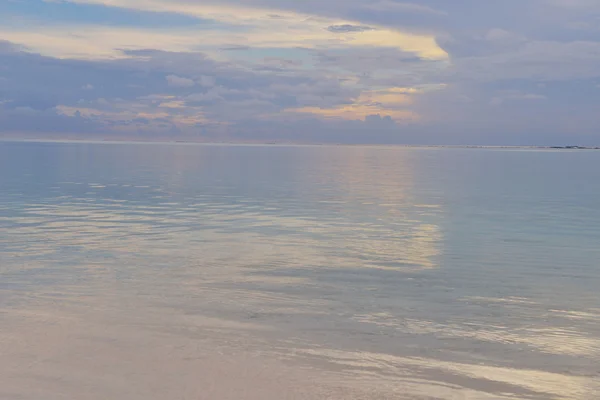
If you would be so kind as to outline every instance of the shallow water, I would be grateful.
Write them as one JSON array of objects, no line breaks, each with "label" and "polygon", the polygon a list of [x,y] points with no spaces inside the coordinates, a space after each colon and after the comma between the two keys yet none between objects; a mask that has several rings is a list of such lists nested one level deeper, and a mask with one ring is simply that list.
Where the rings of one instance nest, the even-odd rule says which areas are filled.
[{"label": "shallow water", "polygon": [[580,151],[357,147],[241,146],[0,142],[0,399],[598,399],[600,392],[600,152]]}]

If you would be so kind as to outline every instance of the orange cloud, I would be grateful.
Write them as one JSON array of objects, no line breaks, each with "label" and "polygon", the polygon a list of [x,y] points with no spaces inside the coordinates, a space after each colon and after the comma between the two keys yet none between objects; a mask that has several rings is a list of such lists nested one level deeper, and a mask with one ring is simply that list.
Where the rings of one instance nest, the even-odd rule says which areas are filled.
[{"label": "orange cloud", "polygon": [[327,118],[350,120],[364,120],[367,116],[380,114],[382,117],[389,116],[396,122],[415,121],[420,119],[419,114],[405,108],[412,103],[411,95],[419,93],[419,89],[411,88],[394,87],[385,89],[370,91],[366,91],[360,94],[353,104],[347,105],[342,105],[330,108],[308,107],[304,107],[286,110],[287,112],[311,114]]}]

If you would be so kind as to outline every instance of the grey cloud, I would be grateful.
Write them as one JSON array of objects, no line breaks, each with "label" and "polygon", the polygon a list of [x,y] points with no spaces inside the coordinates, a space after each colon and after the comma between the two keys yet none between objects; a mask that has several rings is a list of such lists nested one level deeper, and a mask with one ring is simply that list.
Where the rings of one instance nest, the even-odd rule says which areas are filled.
[{"label": "grey cloud", "polygon": [[508,51],[501,49],[490,54],[463,57],[459,57],[453,60],[454,68],[458,80],[475,79],[487,81],[494,80],[516,79],[547,80],[568,80],[600,77],[600,42],[570,42],[528,41],[517,47]]},{"label": "grey cloud", "polygon": [[191,87],[195,85],[195,82],[191,79],[186,78],[184,77],[180,77],[176,75],[169,75],[165,77],[167,81],[169,85],[169,86],[176,87]]},{"label": "grey cloud", "polygon": [[330,32],[335,33],[341,33],[358,32],[362,32],[374,30],[374,28],[367,26],[345,24],[343,25],[334,25],[330,26],[327,28]]},{"label": "grey cloud", "polygon": [[250,48],[249,46],[239,45],[233,45],[229,46],[221,47],[220,50],[225,51],[243,51],[250,50]]},{"label": "grey cloud", "polygon": [[424,5],[413,3],[398,2],[394,1],[387,0],[383,0],[373,3],[369,3],[363,6],[365,10],[370,10],[384,12],[418,13],[421,13],[437,15],[447,15],[447,13],[443,11]]},{"label": "grey cloud", "polygon": [[203,76],[205,75],[201,76],[199,82],[201,86],[206,87],[214,87],[216,83],[216,79],[214,77],[208,76]]},{"label": "grey cloud", "polygon": [[413,54],[391,49],[370,49],[366,48],[343,51],[320,51],[315,54],[315,59],[319,67],[326,68],[332,68],[349,72],[365,86],[383,87],[388,86],[412,86],[427,83],[437,83],[441,79],[446,79],[443,75],[449,66],[446,61],[423,60]]},{"label": "grey cloud", "polygon": [[[156,94],[190,105],[188,110],[171,109],[171,116],[202,114],[215,120],[208,130],[230,129],[242,136],[270,136],[311,138],[316,141],[530,144],[580,140],[600,143],[600,135],[597,131],[600,119],[596,104],[600,104],[600,2],[593,0],[515,0],[493,1],[469,0],[420,0],[411,2],[388,0],[305,1],[281,0],[244,0],[245,5],[297,11],[356,22],[330,26],[330,31],[341,35],[374,27],[387,26],[404,32],[432,35],[450,56],[448,61],[429,61],[401,51],[367,48],[306,50],[303,66],[284,54],[263,58],[263,63],[218,62],[201,53],[177,53],[152,50],[124,51],[131,58],[97,62],[59,60],[28,53],[18,45],[0,41],[0,101],[2,126],[17,130],[20,117],[24,126],[31,126],[22,113],[35,113],[35,120],[96,130],[128,123],[159,131],[152,121],[106,122],[101,119],[77,118],[89,124],[67,122],[69,117],[56,115],[54,107],[58,105],[90,105],[108,110],[120,110],[127,104],[153,112],[165,99]],[[446,89],[432,90],[414,97],[410,109],[423,117],[419,123],[390,125],[385,116],[368,116],[365,121],[323,121],[316,118],[282,113],[286,109],[296,107],[333,107],[349,104],[364,90],[398,86],[439,86],[447,83]],[[249,52],[238,57],[252,56],[254,49],[233,43],[221,50]],[[165,76],[171,76],[184,85],[169,86]],[[162,121],[161,126],[171,130],[172,122]],[[229,122],[228,128],[215,125]],[[102,97],[109,104],[98,104]],[[228,0],[235,5],[240,0]]]},{"label": "grey cloud", "polygon": [[374,115],[369,115],[366,117],[364,122],[367,124],[376,125],[380,125],[389,126],[391,127],[396,125],[395,123],[390,116],[386,116],[382,117],[379,113]]},{"label": "grey cloud", "polygon": [[151,94],[149,95],[141,96],[137,97],[138,100],[154,102],[154,103],[158,103],[163,101],[165,100],[165,96],[163,95],[155,94]]},{"label": "grey cloud", "polygon": [[190,102],[210,102],[221,101],[224,99],[219,92],[219,90],[212,89],[208,91],[203,93],[196,93],[186,96],[186,100]]},{"label": "grey cloud", "polygon": [[499,92],[496,96],[491,99],[490,104],[495,105],[500,105],[508,101],[513,101],[526,100],[524,101],[533,100],[545,100],[548,98],[544,95],[533,93],[524,93],[517,90],[507,90]]},{"label": "grey cloud", "polygon": [[524,38],[521,36],[503,29],[495,28],[491,28],[485,35],[486,40],[498,43],[508,43],[521,42]]},{"label": "grey cloud", "polygon": [[533,91],[523,91],[523,82],[519,80],[482,85],[475,84],[450,85],[446,90],[427,93],[416,97],[417,101],[413,108],[417,112],[427,111],[429,120],[414,129],[422,132],[421,137],[428,137],[430,142],[453,144],[505,144],[522,145],[559,144],[567,142],[574,142],[589,145],[599,142],[596,126],[599,116],[593,111],[596,104],[600,103],[600,93],[594,93],[593,87],[589,81],[579,83],[576,90],[571,82],[548,82],[544,88],[533,85],[526,86]]},{"label": "grey cloud", "polygon": [[20,51],[25,50],[25,47],[21,45],[17,44],[4,40],[0,39],[0,53],[12,53]]},{"label": "grey cloud", "polygon": [[[0,121],[11,121],[3,126],[7,130],[17,130],[17,122],[27,108],[43,110],[65,105],[76,110],[92,108],[109,114],[91,115],[76,112],[74,117],[54,113],[52,117],[57,126],[67,126],[72,119],[80,119],[88,122],[75,124],[84,132],[120,132],[119,127],[138,128],[155,135],[167,125],[157,119],[149,121],[135,117],[136,112],[151,114],[168,112],[173,121],[181,117],[195,117],[203,113],[211,119],[210,125],[235,122],[245,118],[273,115],[299,104],[310,106],[327,104],[333,106],[345,102],[357,93],[343,88],[335,78],[325,77],[314,71],[305,71],[291,76],[275,73],[266,75],[243,66],[239,67],[232,64],[215,62],[198,53],[172,53],[148,50],[129,52],[131,58],[107,61],[86,61],[60,60],[24,52],[11,50],[0,59],[6,67],[11,86],[0,89],[0,98],[11,99],[2,105],[4,109]],[[170,108],[178,102],[186,104],[186,108]],[[31,123],[23,122],[23,130],[32,130]],[[193,124],[188,127],[180,127],[181,132],[198,126]],[[120,119],[114,120],[111,113],[118,115]]]},{"label": "grey cloud", "polygon": [[387,118],[374,115],[369,117],[364,121],[355,120],[351,121],[340,120],[336,121],[325,121],[311,117],[288,121],[282,120],[272,121],[249,119],[238,121],[231,133],[231,137],[243,140],[281,140],[299,143],[341,143],[354,144],[365,143],[365,137],[369,138],[368,143],[382,144],[389,143],[420,143],[420,138],[418,133],[399,126]]},{"label": "grey cloud", "polygon": [[303,64],[302,60],[297,60],[289,59],[278,57],[268,57],[264,59],[264,62],[268,64],[273,64],[283,68],[290,67],[295,67],[302,66]]},{"label": "grey cloud", "polygon": [[107,125],[101,124],[82,118],[69,117],[58,114],[54,109],[50,109],[43,111],[35,110],[28,107],[21,107],[17,109],[9,111],[0,109],[0,120],[4,133],[36,133],[45,134],[49,133],[72,134],[100,133]]}]

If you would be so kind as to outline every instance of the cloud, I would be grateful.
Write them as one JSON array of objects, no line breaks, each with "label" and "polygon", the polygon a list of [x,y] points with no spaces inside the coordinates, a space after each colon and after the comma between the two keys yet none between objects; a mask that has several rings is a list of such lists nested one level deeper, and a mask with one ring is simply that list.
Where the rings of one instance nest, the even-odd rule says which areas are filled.
[{"label": "cloud", "polygon": [[266,65],[273,65],[281,68],[298,67],[303,65],[303,61],[301,60],[289,59],[278,57],[267,57],[263,59],[263,60]]},{"label": "cloud", "polygon": [[393,127],[395,124],[394,120],[389,116],[384,116],[383,118],[380,114],[377,114],[373,115],[368,115],[364,118],[366,123],[371,125],[388,126]]},{"label": "cloud", "polygon": [[191,79],[186,78],[177,76],[178,75],[169,75],[165,77],[170,87],[191,87],[195,85],[195,82]]},{"label": "cloud", "polygon": [[15,43],[9,42],[10,41],[0,39],[0,53],[10,53],[18,51],[24,50],[26,49],[22,46]]},{"label": "cloud", "polygon": [[365,9],[382,12],[390,12],[413,13],[420,13],[438,15],[447,15],[447,13],[443,11],[424,5],[386,0],[370,3],[364,6]]},{"label": "cloud", "polygon": [[411,95],[418,93],[418,90],[411,88],[390,88],[385,90],[375,91],[366,91],[360,94],[357,98],[352,100],[350,104],[338,105],[331,107],[321,107],[307,106],[296,108],[291,108],[285,111],[297,113],[310,114],[329,119],[360,120],[368,121],[374,115],[399,123],[416,121],[420,118],[418,114],[406,107],[412,103]]},{"label": "cloud", "polygon": [[535,100],[545,100],[548,98],[543,95],[532,93],[522,93],[518,91],[505,91],[498,93],[498,95],[492,98],[490,102],[491,105],[501,105],[508,101],[515,101],[524,100],[528,101]]},{"label": "cloud", "polygon": [[459,57],[454,60],[454,68],[460,80],[475,80],[488,81],[512,79],[531,79],[539,81],[584,79],[600,77],[600,42],[582,41],[567,42],[549,41],[527,41],[513,48],[507,49],[488,49],[489,54],[473,55]]},{"label": "cloud", "polygon": [[210,90],[203,93],[196,93],[186,96],[185,100],[189,102],[213,102],[220,101],[224,100],[219,90]]},{"label": "cloud", "polygon": [[216,79],[214,77],[208,76],[201,76],[199,82],[201,86],[211,88],[209,87],[214,87],[216,83]]},{"label": "cloud", "polygon": [[368,26],[353,25],[349,24],[344,24],[342,25],[332,25],[328,27],[327,28],[328,31],[335,33],[363,32],[370,31],[376,29]]},{"label": "cloud", "polygon": [[[247,138],[300,137],[316,141],[366,142],[489,143],[542,143],[564,141],[600,142],[596,127],[600,124],[600,34],[600,3],[592,0],[508,0],[500,2],[419,0],[415,1],[376,0],[317,1],[269,0],[225,0],[221,2],[192,0],[69,0],[59,3],[45,2],[45,10],[66,6],[78,17],[54,19],[32,8],[26,15],[12,14],[0,23],[0,125],[4,131],[43,131],[44,126],[55,133],[61,126],[68,132],[153,135],[194,134]],[[101,5],[117,23],[89,15]],[[181,23],[157,23],[162,19]]]},{"label": "cloud", "polygon": [[214,54],[221,48],[259,47],[264,48],[294,48],[299,46],[308,48],[362,46],[373,46],[397,48],[415,53],[422,57],[441,59],[448,55],[438,46],[432,36],[404,32],[400,30],[374,26],[370,31],[344,31],[344,37],[333,37],[327,27],[356,27],[362,24],[341,18],[329,17],[303,12],[244,6],[233,3],[217,5],[203,2],[190,2],[178,0],[71,0],[76,4],[99,4],[131,10],[174,13],[191,16],[219,23],[215,25],[167,29],[153,29],[145,27],[122,27],[95,25],[48,26],[35,24],[0,30],[0,36],[16,43],[22,43],[43,54],[73,58],[113,58],[121,56],[120,49],[136,50],[148,48],[173,51],[202,50]]},{"label": "cloud", "polygon": [[251,50],[251,47],[246,45],[225,45],[227,46],[220,47],[219,50],[224,51],[244,51]]}]

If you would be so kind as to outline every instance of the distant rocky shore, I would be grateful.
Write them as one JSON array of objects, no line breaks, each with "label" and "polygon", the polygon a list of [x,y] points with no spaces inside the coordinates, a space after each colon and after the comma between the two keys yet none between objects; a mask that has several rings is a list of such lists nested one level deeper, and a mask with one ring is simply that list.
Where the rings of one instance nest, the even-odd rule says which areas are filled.
[{"label": "distant rocky shore", "polygon": [[594,147],[576,146],[553,146],[549,148],[556,149],[587,149],[600,150],[600,147]]}]

